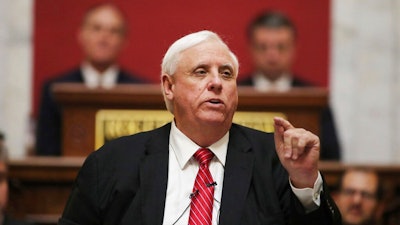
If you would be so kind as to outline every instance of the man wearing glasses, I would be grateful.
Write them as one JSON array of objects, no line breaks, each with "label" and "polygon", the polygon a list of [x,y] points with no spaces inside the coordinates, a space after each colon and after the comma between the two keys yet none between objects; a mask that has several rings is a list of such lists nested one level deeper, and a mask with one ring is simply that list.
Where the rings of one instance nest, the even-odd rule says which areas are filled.
[{"label": "man wearing glasses", "polygon": [[361,168],[354,168],[346,171],[339,182],[339,192],[335,199],[338,207],[341,213],[344,225],[369,225],[376,224],[376,214],[380,201],[382,198],[382,188],[378,176],[375,171]]}]

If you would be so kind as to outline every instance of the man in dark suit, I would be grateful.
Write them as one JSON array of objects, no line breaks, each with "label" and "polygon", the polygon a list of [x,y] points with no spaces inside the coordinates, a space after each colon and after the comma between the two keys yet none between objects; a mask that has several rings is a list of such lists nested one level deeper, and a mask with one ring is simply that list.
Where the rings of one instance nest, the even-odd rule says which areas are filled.
[{"label": "man in dark suit", "polygon": [[[254,66],[254,72],[243,80],[239,82],[239,85],[252,86],[257,90],[265,92],[268,91],[287,91],[294,87],[311,87],[312,85],[308,82],[299,78],[293,74],[292,69],[296,54],[296,41],[297,31],[292,21],[288,17],[278,12],[268,11],[261,14],[252,21],[249,25],[247,31],[250,53]],[[326,107],[321,114],[321,159],[328,160],[340,160],[340,146],[337,135],[334,119],[330,107]]]},{"label": "man in dark suit", "polygon": [[93,224],[168,224],[237,225],[316,224],[340,224],[340,214],[329,195],[318,170],[319,138],[307,130],[293,127],[288,121],[281,118],[274,118],[276,134],[270,134],[233,124],[232,119],[238,103],[238,95],[236,81],[238,70],[238,62],[236,57],[218,35],[209,31],[201,31],[183,37],[170,46],[164,57],[162,64],[162,89],[167,108],[174,116],[174,121],[155,130],[117,139],[106,144],[87,158],[79,173],[76,182],[59,223],[61,225]]},{"label": "man in dark suit", "polygon": [[89,88],[111,88],[118,83],[137,83],[142,82],[137,78],[120,69],[117,65],[117,59],[121,49],[125,41],[127,26],[123,15],[116,6],[108,4],[102,4],[94,7],[87,11],[78,34],[78,41],[82,48],[84,56],[84,59],[81,66],[54,78],[46,82],[43,87],[36,133],[36,153],[39,155],[61,155],[61,110],[52,93],[51,87],[56,83],[72,82],[73,83],[83,83]]}]

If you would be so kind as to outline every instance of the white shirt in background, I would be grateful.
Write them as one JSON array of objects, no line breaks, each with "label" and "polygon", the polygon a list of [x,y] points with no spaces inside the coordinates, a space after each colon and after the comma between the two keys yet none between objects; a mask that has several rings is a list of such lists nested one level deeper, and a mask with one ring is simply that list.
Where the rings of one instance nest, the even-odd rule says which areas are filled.
[{"label": "white shirt in background", "polygon": [[81,65],[81,69],[83,77],[84,83],[88,88],[102,88],[109,89],[113,87],[117,84],[118,72],[119,71],[118,67],[114,65],[110,67],[102,73],[99,72],[88,63],[87,64],[86,62]]},{"label": "white shirt in background", "polygon": [[283,92],[290,90],[292,86],[292,76],[288,74],[284,74],[274,81],[269,80],[268,78],[261,73],[257,73],[252,77],[255,89],[262,92],[272,91]]}]

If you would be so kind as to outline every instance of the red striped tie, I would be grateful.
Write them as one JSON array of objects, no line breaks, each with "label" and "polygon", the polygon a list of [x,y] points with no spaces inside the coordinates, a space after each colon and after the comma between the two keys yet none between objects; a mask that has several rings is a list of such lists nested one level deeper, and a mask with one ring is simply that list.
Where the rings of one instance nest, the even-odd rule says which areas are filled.
[{"label": "red striped tie", "polygon": [[205,148],[200,148],[194,155],[195,159],[199,162],[199,170],[195,180],[193,191],[194,195],[193,195],[191,203],[189,221],[189,225],[211,225],[212,221],[213,196],[214,194],[214,186],[209,184],[213,184],[213,179],[208,167],[210,162],[214,155],[210,150]]}]

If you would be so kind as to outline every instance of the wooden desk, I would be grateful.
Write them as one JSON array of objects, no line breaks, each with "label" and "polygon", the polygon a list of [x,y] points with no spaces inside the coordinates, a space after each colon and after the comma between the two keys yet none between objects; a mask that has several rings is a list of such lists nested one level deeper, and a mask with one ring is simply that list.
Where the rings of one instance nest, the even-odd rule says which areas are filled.
[{"label": "wooden desk", "polygon": [[8,210],[11,214],[18,218],[23,218],[35,222],[35,224],[55,224],[60,216],[65,206],[68,197],[72,189],[74,181],[80,168],[84,161],[83,157],[76,158],[68,157],[29,157],[29,158],[17,160],[11,160],[9,165],[10,191]]},{"label": "wooden desk", "polygon": [[[60,216],[63,210],[73,185],[76,176],[84,160],[84,157],[62,157],[58,158],[46,157],[34,157],[18,160],[12,160],[10,163],[10,175],[11,183],[9,207],[10,213],[20,218],[27,218],[39,224],[55,224]],[[400,165],[360,165],[370,167],[378,172],[384,183],[389,184],[394,188],[400,188]],[[333,187],[345,169],[355,165],[350,165],[337,162],[320,162],[320,169],[325,177],[329,187]]]},{"label": "wooden desk", "polygon": [[[159,85],[120,85],[110,90],[98,89],[89,89],[81,84],[63,84],[54,84],[53,91],[57,100],[61,105],[63,109],[62,152],[63,156],[86,156],[95,149],[95,113],[102,109],[152,109],[165,110],[165,106]],[[238,87],[239,99],[238,111],[267,112],[282,112],[295,126],[304,128],[318,135],[320,130],[320,113],[324,107],[328,105],[328,90],[319,88],[302,88],[296,89],[286,92],[272,92],[264,93],[255,91],[253,88],[245,87]]]}]

